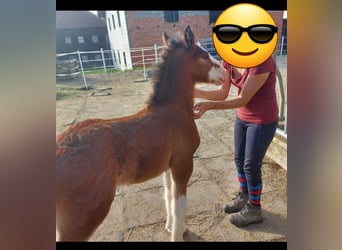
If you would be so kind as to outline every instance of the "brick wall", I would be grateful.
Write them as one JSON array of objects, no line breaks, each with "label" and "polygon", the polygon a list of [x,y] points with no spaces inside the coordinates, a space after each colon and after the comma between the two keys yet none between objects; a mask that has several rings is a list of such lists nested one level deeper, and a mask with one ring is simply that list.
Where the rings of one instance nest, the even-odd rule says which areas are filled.
[{"label": "brick wall", "polygon": [[[152,17],[148,17],[143,15],[142,11],[126,11],[126,16],[129,34],[130,47],[134,48],[152,46],[155,44],[162,45],[162,35],[165,30],[170,36],[175,34],[180,31],[184,32],[187,25],[191,25],[190,26],[195,35],[195,39],[197,40],[201,38],[207,38],[211,37],[211,29],[212,25],[209,25],[209,18],[208,11],[200,11],[196,12],[196,15],[186,16],[187,12],[180,11],[179,18],[179,22],[169,23],[164,21],[163,11],[152,11]],[[204,16],[199,14],[204,13]]]},{"label": "brick wall", "polygon": [[[212,27],[214,23],[209,24],[209,11],[179,11],[179,21],[175,22],[169,23],[164,20],[164,11],[125,11],[128,29],[130,48],[150,47],[157,43],[158,47],[162,45],[162,34],[165,30],[168,35],[172,36],[180,32],[183,32],[188,24],[191,28],[195,35],[195,40],[206,39],[211,39],[212,35]],[[281,36],[283,15],[283,11],[269,11],[278,26],[278,48],[281,40]]]},{"label": "brick wall", "polygon": [[[161,38],[164,31],[171,35],[179,31],[183,31],[189,24],[197,39],[210,38],[212,34],[211,27],[212,29],[213,23],[209,25],[209,11],[179,11],[179,22],[171,23],[164,22],[163,11],[126,11],[126,17],[128,26],[130,43],[131,48],[152,46],[153,44],[162,45],[162,41]],[[281,32],[282,26],[283,11],[269,11],[277,24],[279,32]],[[191,12],[196,13],[191,15]]]}]

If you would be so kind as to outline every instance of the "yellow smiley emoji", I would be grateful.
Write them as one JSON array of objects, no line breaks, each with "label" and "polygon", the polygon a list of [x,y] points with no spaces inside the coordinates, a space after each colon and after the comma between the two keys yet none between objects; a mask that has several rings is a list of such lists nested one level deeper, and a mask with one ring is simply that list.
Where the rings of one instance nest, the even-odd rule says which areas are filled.
[{"label": "yellow smiley emoji", "polygon": [[277,32],[277,28],[275,22],[270,14],[262,8],[256,5],[247,3],[243,3],[234,5],[223,11],[217,19],[213,29],[212,37],[215,48],[220,57],[228,63],[236,67],[245,68],[254,67],[266,61],[272,54],[276,46],[278,37]]}]

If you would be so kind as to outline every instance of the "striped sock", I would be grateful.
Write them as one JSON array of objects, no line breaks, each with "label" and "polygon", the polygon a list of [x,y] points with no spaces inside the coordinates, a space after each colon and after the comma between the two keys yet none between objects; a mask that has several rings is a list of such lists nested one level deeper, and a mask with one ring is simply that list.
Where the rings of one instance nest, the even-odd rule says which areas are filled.
[{"label": "striped sock", "polygon": [[260,184],[256,186],[252,186],[250,189],[249,194],[249,201],[252,205],[256,205],[260,206],[261,197],[262,189],[262,183],[260,183]]},{"label": "striped sock", "polygon": [[244,174],[239,172],[237,173],[238,177],[239,185],[240,188],[240,192],[248,193],[247,184],[247,182]]}]

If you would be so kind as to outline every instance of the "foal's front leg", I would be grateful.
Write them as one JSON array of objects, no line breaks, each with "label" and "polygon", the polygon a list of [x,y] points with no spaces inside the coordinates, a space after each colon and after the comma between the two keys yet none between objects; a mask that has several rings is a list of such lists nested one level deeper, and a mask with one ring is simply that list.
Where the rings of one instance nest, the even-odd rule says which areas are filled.
[{"label": "foal's front leg", "polygon": [[177,185],[173,183],[172,187],[173,195],[174,195],[171,203],[172,221],[171,241],[183,241],[183,235],[186,230],[185,221],[186,210],[187,202],[186,194],[184,193],[176,195]]},{"label": "foal's front leg", "polygon": [[166,170],[163,175],[165,192],[164,196],[166,209],[166,220],[165,229],[170,232],[171,232],[172,228],[172,223],[171,204],[172,198],[171,187],[171,183],[172,183],[170,170]]},{"label": "foal's front leg", "polygon": [[179,164],[171,168],[172,173],[171,178],[171,182],[172,200],[171,204],[172,220],[172,228],[171,241],[183,241],[183,235],[186,230],[185,224],[185,220],[187,204],[187,199],[186,195],[187,189],[187,185],[192,173],[193,167],[193,163],[192,158],[187,161],[183,161]]},{"label": "foal's front leg", "polygon": [[[175,184],[172,178],[170,170],[169,170],[165,172],[164,172],[163,176],[164,182],[165,194],[164,199],[165,197],[166,213],[166,220],[165,229],[172,234],[172,239],[174,242],[175,235],[177,230],[173,224],[175,218],[181,218],[183,216],[179,216],[180,212],[181,211],[176,212],[176,208],[181,206],[185,210],[186,204],[186,199],[185,197],[185,202],[176,202],[176,199],[173,197],[176,197],[175,192],[176,189]],[[187,229],[184,222],[185,217],[181,222],[180,222],[182,226],[181,229],[182,227],[181,233],[185,233]],[[181,239],[176,240],[179,241],[183,239],[181,235]],[[183,214],[184,213],[183,217],[185,216],[185,212],[184,210]],[[181,209],[177,208],[179,209],[177,210],[183,210]],[[175,223],[178,225],[180,223]],[[183,205],[180,204],[183,203]]]}]

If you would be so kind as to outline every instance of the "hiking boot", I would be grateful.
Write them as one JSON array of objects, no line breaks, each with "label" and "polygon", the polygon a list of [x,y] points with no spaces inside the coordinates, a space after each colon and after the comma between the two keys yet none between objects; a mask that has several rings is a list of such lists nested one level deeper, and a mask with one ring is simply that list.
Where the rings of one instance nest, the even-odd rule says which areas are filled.
[{"label": "hiking boot", "polygon": [[248,202],[247,203],[243,209],[236,213],[230,214],[229,217],[231,223],[238,227],[241,227],[249,225],[249,224],[262,222],[263,219],[262,216],[261,206],[253,205]]},{"label": "hiking boot", "polygon": [[235,213],[240,211],[246,204],[248,200],[248,194],[243,192],[240,192],[232,199],[233,201],[232,205],[225,204],[223,210],[224,208],[224,212],[229,214],[231,213]]}]

